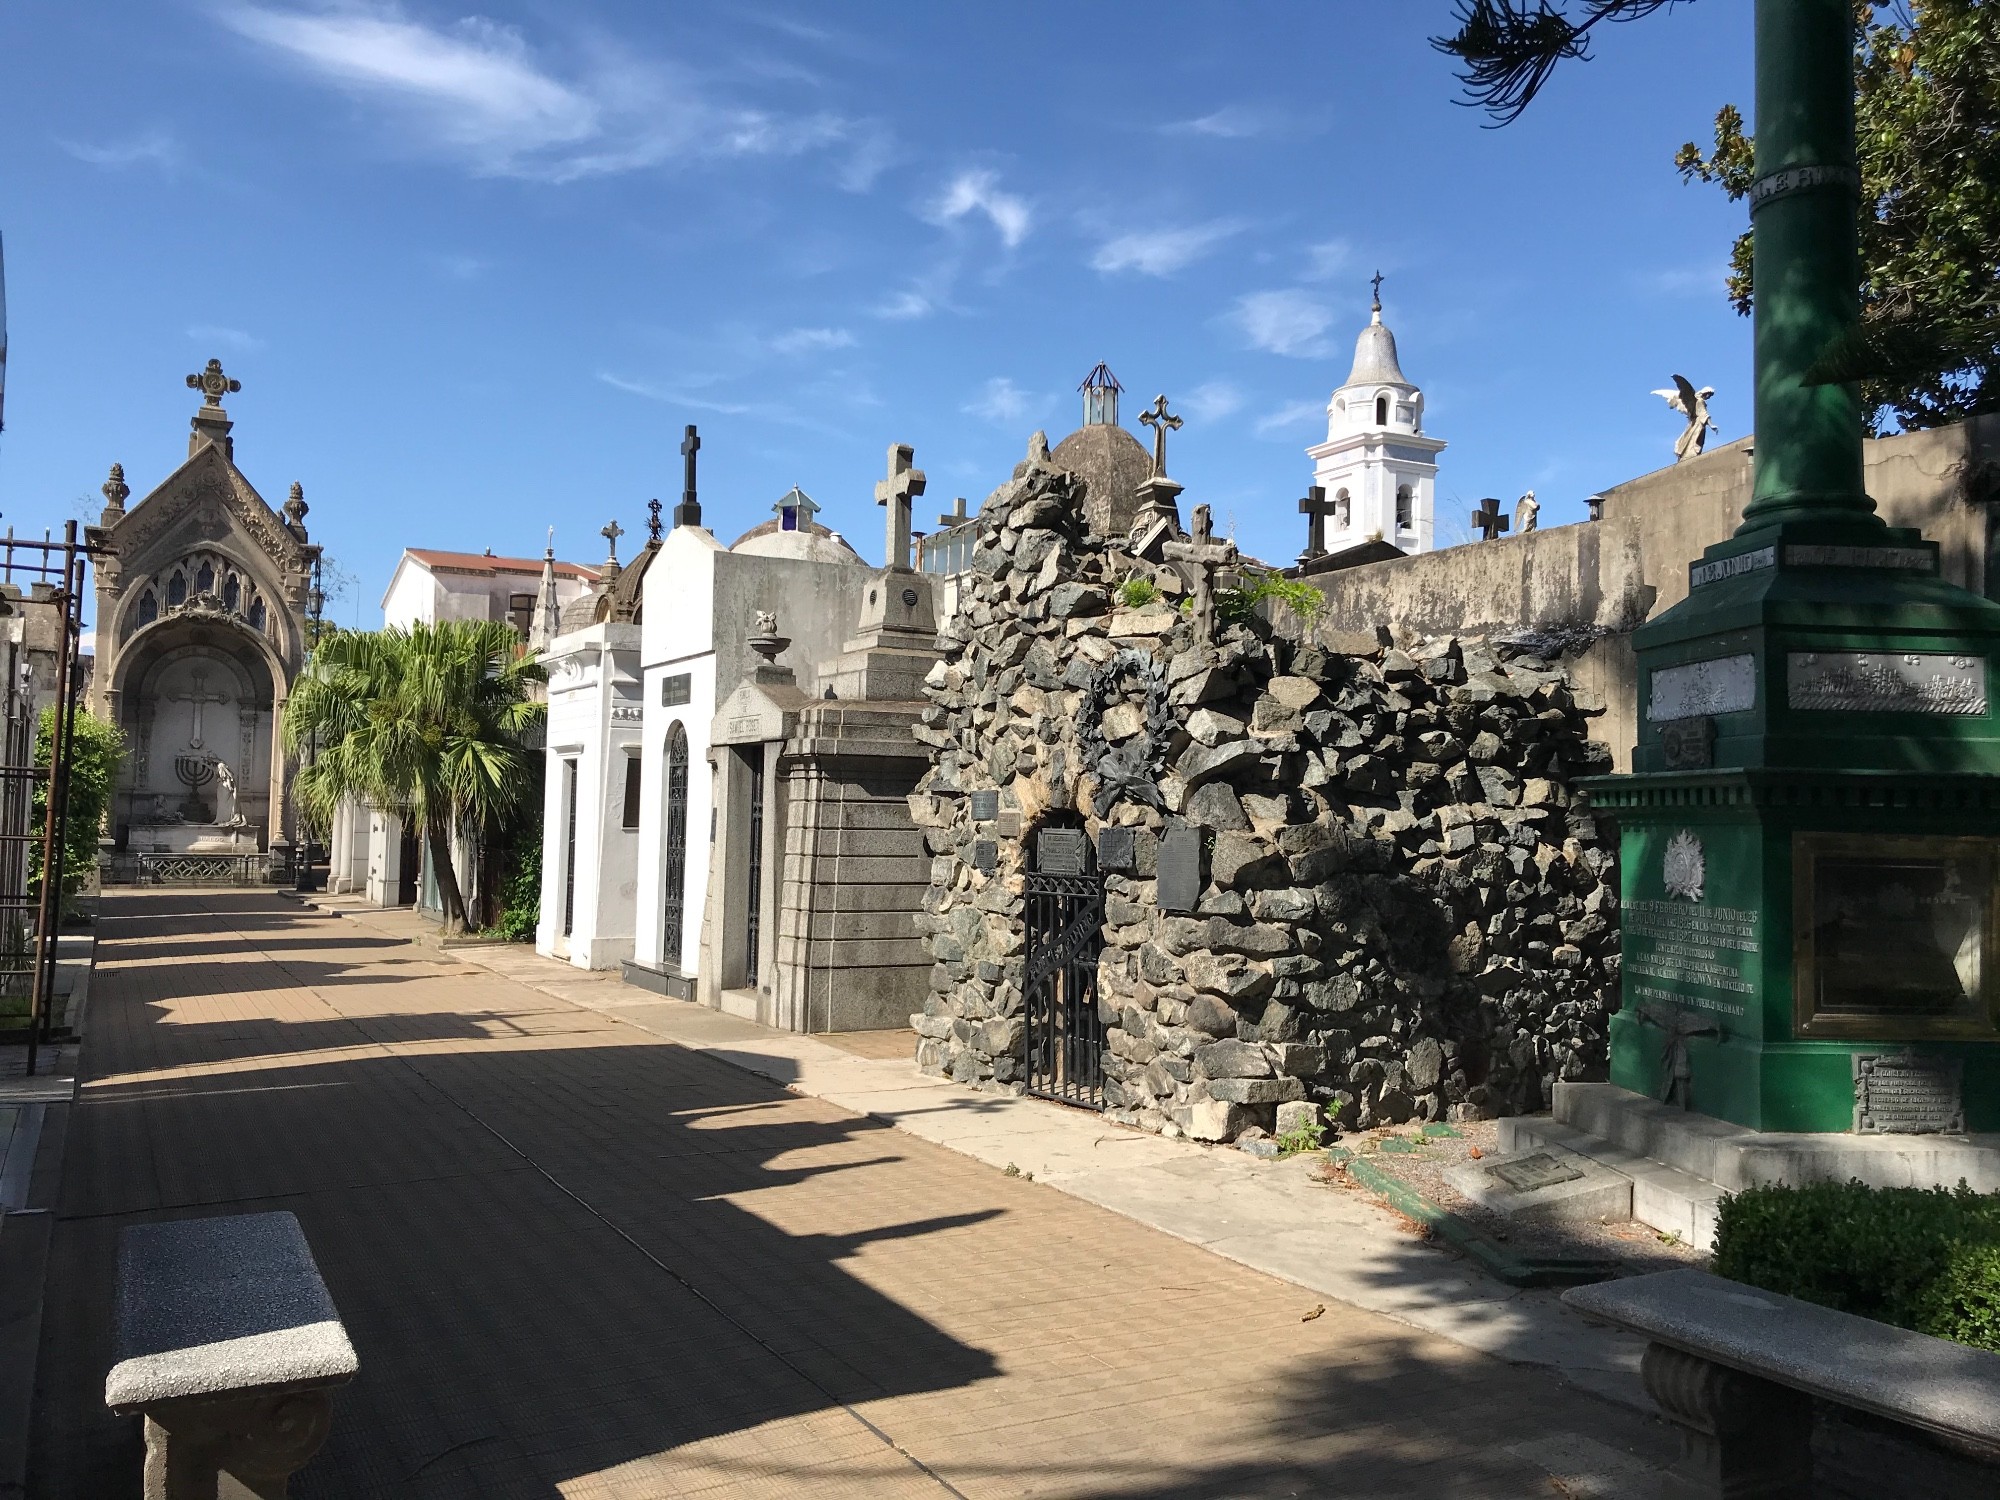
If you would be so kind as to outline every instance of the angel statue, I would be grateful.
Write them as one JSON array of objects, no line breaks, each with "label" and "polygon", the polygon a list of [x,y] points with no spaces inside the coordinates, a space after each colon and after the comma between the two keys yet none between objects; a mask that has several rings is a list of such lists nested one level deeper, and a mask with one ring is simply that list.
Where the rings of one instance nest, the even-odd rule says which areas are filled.
[{"label": "angel statue", "polygon": [[1708,401],[1715,393],[1712,387],[1695,388],[1685,376],[1674,374],[1674,388],[1654,390],[1653,394],[1662,397],[1671,409],[1685,417],[1689,424],[1675,444],[1676,462],[1702,455],[1708,431],[1720,429],[1709,420]]},{"label": "angel statue", "polygon": [[1536,531],[1538,527],[1539,505],[1534,489],[1530,489],[1521,496],[1516,506],[1514,531],[1517,535]]}]

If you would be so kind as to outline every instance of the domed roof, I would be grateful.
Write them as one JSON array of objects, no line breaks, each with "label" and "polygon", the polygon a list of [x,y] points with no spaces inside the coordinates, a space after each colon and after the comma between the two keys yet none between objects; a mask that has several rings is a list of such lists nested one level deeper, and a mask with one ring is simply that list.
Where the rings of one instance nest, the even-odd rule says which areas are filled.
[{"label": "domed roof", "polygon": [[729,549],[733,553],[845,564],[861,563],[865,561],[840,535],[810,520],[795,529],[784,529],[781,520],[773,519],[752,528],[737,539]]},{"label": "domed roof", "polygon": [[1127,429],[1115,424],[1090,423],[1069,434],[1050,454],[1051,462],[1086,480],[1084,506],[1087,522],[1097,535],[1106,537],[1123,536],[1130,528],[1139,506],[1138,488],[1151,474],[1151,454]]},{"label": "domed roof", "polygon": [[1381,320],[1381,308],[1378,300],[1373,306],[1371,322],[1362,331],[1357,340],[1354,363],[1345,384],[1349,386],[1368,384],[1390,384],[1407,386],[1411,384],[1400,369],[1394,335]]}]

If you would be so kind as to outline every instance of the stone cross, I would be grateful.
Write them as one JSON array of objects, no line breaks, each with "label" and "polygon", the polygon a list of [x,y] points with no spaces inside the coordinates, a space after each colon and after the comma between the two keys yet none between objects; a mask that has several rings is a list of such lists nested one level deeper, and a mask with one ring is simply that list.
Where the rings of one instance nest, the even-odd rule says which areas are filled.
[{"label": "stone cross", "polygon": [[1167,430],[1178,429],[1183,425],[1183,419],[1177,415],[1170,415],[1167,410],[1167,399],[1163,394],[1157,396],[1152,409],[1142,412],[1139,419],[1142,425],[1153,428],[1155,437],[1152,471],[1153,477],[1163,477],[1166,473],[1165,446]]},{"label": "stone cross", "polygon": [[198,667],[191,672],[191,692],[186,694],[166,694],[170,701],[186,702],[192,704],[192,728],[189,749],[200,750],[204,745],[202,720],[204,704],[212,703],[219,706],[233,700],[226,694],[205,694],[203,688],[207,673]]},{"label": "stone cross", "polygon": [[966,497],[960,496],[955,499],[955,510],[951,513],[939,514],[938,523],[941,527],[950,528],[962,524],[968,520]]},{"label": "stone cross", "polygon": [[914,451],[911,445],[895,444],[888,448],[887,477],[875,486],[876,502],[887,508],[886,547],[886,567],[895,570],[910,571],[910,536],[912,501],[925,492],[926,478],[923,471],[912,467]]},{"label": "stone cross", "polygon": [[189,389],[200,391],[204,396],[204,406],[220,407],[222,395],[240,392],[242,387],[240,381],[226,376],[219,360],[211,357],[207,362],[204,371],[186,376],[186,384]]},{"label": "stone cross", "polygon": [[1510,529],[1510,518],[1501,510],[1501,502],[1495,497],[1485,497],[1471,514],[1472,524],[1481,531],[1483,540],[1491,540]]},{"label": "stone cross", "polygon": [[684,459],[684,489],[681,501],[674,511],[674,526],[701,526],[701,513],[697,491],[697,454],[701,446],[696,425],[686,424],[680,451]]},{"label": "stone cross", "polygon": [[653,498],[647,504],[648,518],[647,523],[649,542],[657,545],[663,538],[663,524],[661,518],[662,505],[658,498]]},{"label": "stone cross", "polygon": [[600,534],[606,537],[610,545],[609,560],[616,563],[616,549],[618,538],[625,534],[623,529],[614,518],[604,527],[600,529]]},{"label": "stone cross", "polygon": [[1308,540],[1306,550],[1301,555],[1301,561],[1325,555],[1325,522],[1340,509],[1338,502],[1328,502],[1324,486],[1314,485],[1309,488],[1307,495],[1298,501],[1298,511],[1308,517]]},{"label": "stone cross", "polygon": [[1215,574],[1220,568],[1236,561],[1237,549],[1232,542],[1214,540],[1210,507],[1204,503],[1193,508],[1189,540],[1167,542],[1162,549],[1167,559],[1189,563],[1194,630],[1198,647],[1212,644],[1215,633]]}]

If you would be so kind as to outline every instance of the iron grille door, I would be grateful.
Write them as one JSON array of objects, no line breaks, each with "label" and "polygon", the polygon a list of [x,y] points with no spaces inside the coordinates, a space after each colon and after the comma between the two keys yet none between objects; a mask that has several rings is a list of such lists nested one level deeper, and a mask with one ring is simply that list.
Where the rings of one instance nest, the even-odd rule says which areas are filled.
[{"label": "iron grille door", "polygon": [[565,850],[565,879],[563,921],[563,933],[566,938],[573,933],[575,909],[575,876],[579,787],[579,765],[577,759],[565,759],[565,795],[567,803]]},{"label": "iron grille door", "polygon": [[684,937],[689,765],[687,737],[678,721],[669,730],[667,749],[666,803],[666,836],[661,963],[679,969]]},{"label": "iron grille door", "polygon": [[1104,898],[1101,876],[1056,875],[1031,872],[1026,875],[1025,1037],[1028,1093],[1100,1111],[1104,1108],[1102,1056],[1105,1029],[1097,1005],[1097,963],[1101,947]]},{"label": "iron grille door", "polygon": [[763,746],[752,746],[745,756],[748,767],[748,823],[745,987],[754,988],[758,982],[764,852],[764,799],[765,777],[763,759]]}]

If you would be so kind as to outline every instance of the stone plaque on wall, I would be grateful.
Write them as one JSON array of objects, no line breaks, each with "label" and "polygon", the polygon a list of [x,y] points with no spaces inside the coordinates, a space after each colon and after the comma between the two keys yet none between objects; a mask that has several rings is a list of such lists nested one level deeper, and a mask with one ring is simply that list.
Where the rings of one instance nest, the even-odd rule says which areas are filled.
[{"label": "stone plaque on wall", "polygon": [[1963,1134],[1962,1059],[1906,1053],[1891,1054],[1856,1054],[1853,1059],[1855,1087],[1854,1128],[1857,1133]]},{"label": "stone plaque on wall", "polygon": [[1663,754],[1668,770],[1710,768],[1713,764],[1713,744],[1715,736],[1715,720],[1711,717],[1704,715],[1690,718],[1666,721],[1660,725]]},{"label": "stone plaque on wall", "polygon": [[681,673],[666,676],[661,679],[661,706],[673,706],[689,704],[691,695],[691,674]]},{"label": "stone plaque on wall", "polygon": [[1647,719],[1659,722],[1723,713],[1747,711],[1754,707],[1756,688],[1755,656],[1745,653],[1654,670],[1651,679]]},{"label": "stone plaque on wall", "polygon": [[1079,876],[1085,873],[1088,845],[1085,833],[1078,829],[1044,829],[1037,834],[1036,867],[1038,873],[1062,876]]},{"label": "stone plaque on wall", "polygon": [[1098,837],[1098,862],[1101,870],[1120,872],[1133,870],[1136,860],[1136,845],[1135,830],[1129,827],[1105,827],[1100,830]]},{"label": "stone plaque on wall", "polygon": [[975,868],[984,874],[993,874],[997,869],[997,842],[990,840],[977,840],[973,847],[973,861]]},{"label": "stone plaque on wall", "polygon": [[1907,712],[1947,715],[1984,715],[1987,709],[1986,658],[1938,653],[1860,652],[1794,652],[1788,654],[1787,699],[1792,709],[1859,712]]},{"label": "stone plaque on wall", "polygon": [[1200,865],[1201,847],[1201,831],[1193,827],[1181,826],[1168,829],[1161,837],[1158,854],[1157,902],[1162,910],[1174,912],[1192,912],[1198,907],[1202,886]]},{"label": "stone plaque on wall", "polygon": [[999,810],[998,792],[993,790],[981,790],[970,793],[971,816],[974,821],[989,821],[997,818]]}]

